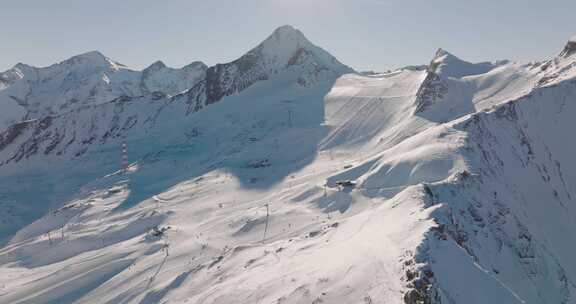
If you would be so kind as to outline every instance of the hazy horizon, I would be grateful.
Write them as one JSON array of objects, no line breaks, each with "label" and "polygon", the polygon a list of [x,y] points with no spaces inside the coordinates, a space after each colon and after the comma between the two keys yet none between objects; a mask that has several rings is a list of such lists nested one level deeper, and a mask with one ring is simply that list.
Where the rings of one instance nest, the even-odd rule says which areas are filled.
[{"label": "hazy horizon", "polygon": [[20,62],[36,66],[46,66],[85,52],[96,50],[116,61],[135,69],[142,69],[159,59],[173,67],[180,67],[194,61],[202,61],[209,65],[232,61],[262,41],[277,27],[288,24],[300,29],[312,42],[330,52],[344,63],[358,70],[386,70],[408,65],[427,64],[437,48],[443,48],[467,61],[480,61],[506,59],[517,61],[541,60],[558,54],[567,40],[576,33],[571,14],[576,10],[576,1],[559,0],[542,3],[538,1],[509,1],[505,3],[490,1],[479,3],[434,3],[421,0],[406,2],[390,0],[257,0],[243,1],[237,0],[201,2],[176,0],[169,5],[160,2],[128,0],[117,3],[109,0],[87,3],[64,0],[57,3],[24,1],[5,3],[0,11],[0,25],[4,29],[3,42],[0,46],[0,70],[5,71]]}]

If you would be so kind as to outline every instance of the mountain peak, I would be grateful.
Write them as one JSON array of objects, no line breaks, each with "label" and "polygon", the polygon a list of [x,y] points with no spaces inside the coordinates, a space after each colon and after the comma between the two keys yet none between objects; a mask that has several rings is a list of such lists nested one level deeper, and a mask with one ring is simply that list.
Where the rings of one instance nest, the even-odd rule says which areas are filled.
[{"label": "mountain peak", "polygon": [[476,75],[486,73],[495,66],[491,62],[471,63],[461,59],[444,49],[439,48],[436,52],[428,68],[428,71],[444,77],[451,77],[458,78],[472,75]]},{"label": "mountain peak", "polygon": [[142,71],[144,72],[157,71],[166,68],[166,66],[161,60],[157,60],[159,61],[156,61]]},{"label": "mountain peak", "polygon": [[17,69],[22,71],[23,70],[34,69],[34,67],[27,64],[21,63],[17,63],[13,68],[13,69]]},{"label": "mountain peak", "polygon": [[279,27],[273,32],[301,32],[295,28],[291,25],[284,25]]},{"label": "mountain peak", "polygon": [[290,25],[286,25],[279,27],[273,32],[272,37],[273,37],[279,40],[285,39],[302,40],[307,40],[303,33],[299,30]]},{"label": "mountain peak", "polygon": [[[442,48],[438,48],[434,56],[429,65],[428,70],[430,72],[443,75],[447,74],[446,68],[455,65],[470,64],[464,61]],[[451,75],[445,75],[448,76],[453,76],[452,73],[447,73]]]},{"label": "mountain peak", "polygon": [[83,53],[72,57],[62,62],[62,64],[71,65],[86,65],[98,67],[118,69],[122,64],[117,63],[108,58],[98,51],[88,51],[90,52]]},{"label": "mountain peak", "polygon": [[576,35],[572,37],[568,40],[568,41],[560,55],[562,57],[568,57],[576,53]]},{"label": "mountain peak", "polygon": [[[295,83],[301,86],[308,86],[317,82],[336,78],[343,74],[354,72],[351,68],[341,63],[333,56],[321,48],[311,43],[302,32],[289,25],[285,25],[278,28],[261,43],[239,58],[231,62],[217,65],[207,69],[205,83],[205,103],[210,104],[218,101],[222,98],[239,92],[260,81],[268,80],[285,71],[290,71],[289,76],[294,78]],[[192,90],[189,98],[197,99],[203,94]]]},{"label": "mountain peak", "polygon": [[449,56],[456,57],[444,49],[440,48],[438,48],[435,54],[435,58],[438,58],[446,56]]},{"label": "mountain peak", "polygon": [[194,70],[198,69],[203,70],[205,70],[209,67],[203,62],[199,61],[195,61],[191,63],[182,67],[183,70]]},{"label": "mountain peak", "polygon": [[296,50],[303,47],[307,48],[313,45],[312,44],[301,31],[289,25],[285,25],[278,28],[260,44],[249,53],[257,53],[279,55],[291,55]]},{"label": "mountain peak", "polygon": [[93,51],[86,52],[72,57],[68,60],[83,60],[98,61],[102,61],[108,59],[103,54],[98,51],[95,50]]},{"label": "mountain peak", "polygon": [[432,60],[431,65],[432,66],[437,65],[448,62],[466,62],[453,54],[442,48],[438,48]]},{"label": "mountain peak", "polygon": [[306,61],[313,61],[317,66],[340,73],[345,73],[352,72],[353,70],[339,62],[336,58],[321,48],[309,41],[301,31],[289,25],[285,25],[278,28],[260,44],[245,55],[242,59],[251,61],[258,57],[258,61],[272,66],[276,69],[282,69],[291,66],[300,64]]}]

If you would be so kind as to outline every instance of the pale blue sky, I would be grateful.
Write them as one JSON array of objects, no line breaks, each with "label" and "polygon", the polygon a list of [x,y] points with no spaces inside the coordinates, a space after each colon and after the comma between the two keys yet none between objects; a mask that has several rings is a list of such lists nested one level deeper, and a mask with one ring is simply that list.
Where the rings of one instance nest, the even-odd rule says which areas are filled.
[{"label": "pale blue sky", "polygon": [[412,64],[426,64],[437,48],[442,47],[462,58],[472,61],[507,59],[524,61],[548,58],[557,54],[571,35],[576,34],[576,0],[485,0],[481,1],[459,0],[191,0],[100,0],[96,1],[68,0],[0,0],[0,70],[5,70],[20,62],[42,67],[90,50],[98,50],[110,58],[134,68],[142,68],[159,59],[171,66],[178,67],[199,59],[210,65],[235,59],[265,38],[278,26],[290,24],[303,31],[311,41],[329,51],[345,63],[359,70],[384,70]]}]

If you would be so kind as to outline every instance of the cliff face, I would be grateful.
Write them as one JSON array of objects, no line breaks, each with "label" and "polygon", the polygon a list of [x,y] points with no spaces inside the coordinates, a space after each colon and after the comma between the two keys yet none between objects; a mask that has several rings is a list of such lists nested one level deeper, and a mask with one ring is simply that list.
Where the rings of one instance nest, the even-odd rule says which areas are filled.
[{"label": "cliff face", "polygon": [[[539,89],[524,97],[504,104],[486,113],[477,113],[451,125],[456,130],[465,132],[465,142],[459,150],[467,161],[467,167],[447,180],[427,185],[425,203],[437,207],[432,217],[438,225],[430,231],[426,240],[415,255],[415,260],[421,263],[415,276],[412,293],[424,298],[431,303],[484,303],[498,301],[509,303],[570,303],[575,291],[574,282],[576,268],[568,252],[572,252],[570,234],[565,230],[574,220],[574,176],[576,169],[571,159],[576,147],[563,141],[568,136],[566,129],[576,107],[568,101],[575,98],[576,81],[570,80],[553,87]],[[407,299],[415,298],[411,294]]]},{"label": "cliff face", "polygon": [[560,55],[562,57],[567,57],[571,56],[576,53],[576,36],[574,37],[572,37],[567,43]]}]

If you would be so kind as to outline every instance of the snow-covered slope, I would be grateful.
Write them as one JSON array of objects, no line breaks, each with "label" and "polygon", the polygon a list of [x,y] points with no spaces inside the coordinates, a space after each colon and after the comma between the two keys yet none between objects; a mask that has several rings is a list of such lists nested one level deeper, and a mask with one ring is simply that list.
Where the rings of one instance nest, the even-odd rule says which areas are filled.
[{"label": "snow-covered slope", "polygon": [[[570,41],[559,56],[544,62],[523,64],[505,61],[472,64],[440,49],[427,68],[407,68],[384,74],[359,75],[310,42],[297,30],[285,25],[240,59],[206,69],[206,76],[182,94],[148,94],[120,97],[108,102],[90,104],[76,110],[14,124],[0,135],[0,183],[1,233],[5,243],[0,252],[0,303],[560,303],[576,303],[576,265],[571,257],[574,247],[576,178],[575,147],[569,140],[576,108],[576,59]],[[126,141],[131,167],[120,171],[122,141]],[[147,83],[168,87],[169,72]],[[148,69],[165,69],[158,62]]]}]

